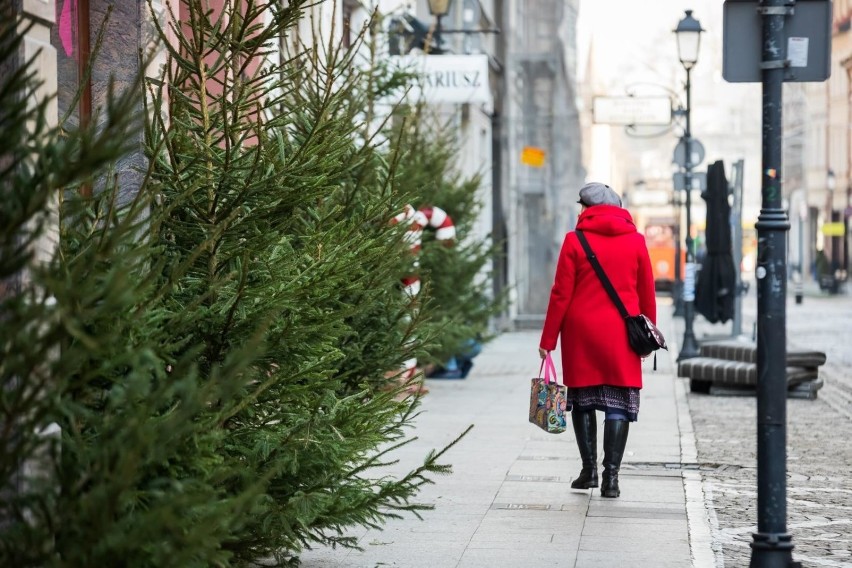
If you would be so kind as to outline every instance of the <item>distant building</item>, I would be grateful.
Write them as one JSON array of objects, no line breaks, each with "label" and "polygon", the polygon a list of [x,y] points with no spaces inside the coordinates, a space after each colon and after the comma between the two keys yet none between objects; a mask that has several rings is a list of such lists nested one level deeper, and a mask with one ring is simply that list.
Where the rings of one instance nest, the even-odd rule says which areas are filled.
[{"label": "distant building", "polygon": [[[517,326],[538,328],[543,321],[558,255],[565,232],[574,227],[579,210],[576,201],[585,176],[582,160],[582,135],[576,102],[579,96],[577,82],[577,42],[576,33],[579,0],[504,0],[503,5],[503,29],[506,54],[506,72],[500,109],[503,189],[500,198],[508,257],[504,283],[512,288],[514,301],[509,315]],[[543,157],[542,161],[523,159],[530,154]]]},{"label": "distant building", "polygon": [[784,192],[788,202],[791,225],[789,252],[791,269],[802,272],[805,278],[826,284],[825,276],[840,282],[848,279],[850,249],[852,242],[849,223],[852,216],[852,92],[852,25],[852,4],[848,1],[834,1],[831,46],[831,75],[827,81],[820,83],[786,83],[784,93]]}]

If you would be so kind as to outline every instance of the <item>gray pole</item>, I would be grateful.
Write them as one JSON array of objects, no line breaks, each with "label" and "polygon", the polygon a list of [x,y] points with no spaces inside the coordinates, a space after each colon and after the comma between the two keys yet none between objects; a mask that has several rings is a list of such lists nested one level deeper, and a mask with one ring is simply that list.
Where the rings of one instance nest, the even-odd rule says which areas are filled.
[{"label": "gray pole", "polygon": [[792,566],[792,536],[786,532],[786,284],[786,234],[790,226],[782,201],[782,89],[786,59],[785,18],[789,12],[783,0],[763,0],[757,11],[762,17],[762,184],[762,205],[756,228],[758,233],[757,282],[757,532],[753,534],[750,568],[788,568]]},{"label": "gray pole", "polygon": [[732,188],[733,198],[733,206],[731,214],[732,250],[736,278],[735,282],[734,313],[732,324],[732,337],[737,338],[742,334],[742,297],[744,293],[741,268],[742,260],[742,208],[744,159],[739,159],[733,166],[734,183]]},{"label": "gray pole", "polygon": [[797,234],[798,244],[798,258],[797,267],[794,273],[794,296],[796,304],[802,304],[803,300],[804,272],[804,220],[800,212],[797,212],[798,226]]},{"label": "gray pole", "polygon": [[685,204],[686,212],[686,271],[683,283],[683,307],[685,326],[684,336],[680,352],[678,356],[678,361],[699,356],[699,348],[693,331],[695,288],[695,262],[693,241],[691,231],[692,160],[691,127],[691,85],[690,74],[691,68],[687,67],[686,72],[686,115],[684,139],[685,145],[685,173],[684,177],[686,196]]}]

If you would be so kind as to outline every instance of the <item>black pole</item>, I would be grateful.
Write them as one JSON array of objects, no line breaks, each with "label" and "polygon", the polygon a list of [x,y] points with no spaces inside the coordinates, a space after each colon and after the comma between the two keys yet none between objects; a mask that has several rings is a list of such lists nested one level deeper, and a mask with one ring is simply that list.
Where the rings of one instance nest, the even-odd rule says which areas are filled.
[{"label": "black pole", "polygon": [[682,253],[681,240],[682,236],[681,223],[681,203],[676,189],[674,199],[674,203],[677,219],[674,227],[675,235],[675,241],[674,278],[672,292],[674,306],[673,317],[683,317],[683,298],[682,293],[683,289],[682,274],[682,263],[681,259]]},{"label": "black pole", "polygon": [[786,251],[789,220],[782,203],[782,89],[786,57],[784,24],[787,11],[784,0],[763,0],[758,10],[762,18],[762,100],[763,107],[762,140],[762,207],[756,226],[758,235],[757,292],[757,533],[753,534],[750,568],[788,568],[792,566],[792,536],[786,532],[786,343]]},{"label": "black pole", "polygon": [[436,54],[442,54],[443,52],[441,40],[442,28],[442,19],[443,15],[439,14],[436,17],[436,26],[434,36],[436,48]]},{"label": "black pole", "polygon": [[794,295],[796,304],[802,304],[803,300],[804,274],[804,262],[803,258],[804,244],[804,238],[803,234],[804,230],[804,221],[801,214],[801,210],[797,212],[798,221],[797,225],[798,248],[798,260],[794,282]]},{"label": "black pole", "polygon": [[686,214],[686,233],[685,237],[686,255],[686,272],[683,282],[682,298],[685,327],[684,336],[680,352],[678,356],[678,361],[699,356],[699,348],[693,332],[695,288],[695,262],[693,242],[691,230],[692,159],[691,126],[691,81],[690,77],[691,67],[686,67],[686,98],[684,143],[685,151],[685,173],[684,177],[686,198],[685,202]]}]

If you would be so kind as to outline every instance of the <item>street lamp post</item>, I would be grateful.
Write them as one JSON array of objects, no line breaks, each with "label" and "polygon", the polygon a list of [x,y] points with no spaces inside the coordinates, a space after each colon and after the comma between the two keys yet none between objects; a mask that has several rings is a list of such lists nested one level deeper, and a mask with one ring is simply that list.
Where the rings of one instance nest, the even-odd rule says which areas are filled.
[{"label": "street lamp post", "polygon": [[681,209],[682,203],[676,189],[673,195],[673,203],[676,213],[676,222],[674,227],[675,247],[674,269],[675,273],[672,294],[674,301],[674,307],[673,316],[678,317],[683,317],[683,292],[682,269],[681,223]]},{"label": "street lamp post", "polygon": [[685,16],[678,24],[674,32],[676,36],[679,60],[686,71],[686,83],[685,128],[683,138],[685,154],[685,164],[684,181],[686,196],[685,202],[686,218],[686,263],[682,295],[685,330],[678,361],[699,356],[699,348],[693,331],[695,288],[695,258],[691,228],[692,158],[691,121],[691,70],[697,62],[702,30],[699,21],[692,17],[692,10],[685,10]]},{"label": "street lamp post", "polygon": [[793,12],[785,0],[767,0],[761,3],[762,31],[761,75],[762,79],[762,205],[756,226],[758,238],[757,265],[755,272],[757,287],[757,531],[753,536],[750,568],[788,568],[801,565],[792,561],[793,538],[786,529],[786,400],[787,396],[786,347],[786,330],[787,234],[790,224],[782,199],[782,88],[787,64],[785,18]]},{"label": "street lamp post", "polygon": [[[834,199],[836,187],[836,176],[832,168],[828,168],[826,178],[827,195],[826,200],[825,223],[830,223],[834,221]],[[829,291],[833,294],[835,290],[834,277],[834,273],[837,263],[836,236],[828,236],[825,240],[826,244],[824,247],[826,254],[826,259],[828,262],[828,271],[827,275],[832,283]]]},{"label": "street lamp post", "polygon": [[449,11],[452,0],[428,0],[430,14],[436,18],[436,24],[434,34],[434,42],[437,47],[439,52],[442,52],[441,33],[442,35],[442,19]]}]

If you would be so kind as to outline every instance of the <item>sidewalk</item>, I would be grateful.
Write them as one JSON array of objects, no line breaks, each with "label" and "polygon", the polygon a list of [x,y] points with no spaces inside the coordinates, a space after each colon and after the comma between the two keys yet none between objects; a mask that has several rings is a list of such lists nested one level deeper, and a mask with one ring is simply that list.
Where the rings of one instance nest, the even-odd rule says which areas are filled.
[{"label": "sidewalk", "polygon": [[[658,357],[658,371],[652,371],[652,360],[646,361],[639,422],[632,424],[620,477],[621,498],[603,500],[597,490],[571,490],[570,481],[582,467],[572,432],[550,436],[527,422],[530,379],[538,372],[538,332],[507,332],[486,346],[466,380],[428,380],[431,392],[425,396],[416,431],[417,440],[403,450],[400,470],[419,462],[430,449],[442,447],[472,423],[474,428],[444,459],[453,465],[453,474],[424,489],[417,501],[434,504],[435,510],[423,513],[423,521],[409,517],[389,522],[385,529],[354,532],[363,551],[319,549],[302,554],[303,567],[314,568],[378,566],[448,568],[555,566],[576,568],[715,567],[698,471],[692,423],[686,401],[684,381],[674,377],[677,349],[670,308],[661,298],[659,323],[671,346]],[[602,428],[599,428],[599,462],[602,455]]]}]

